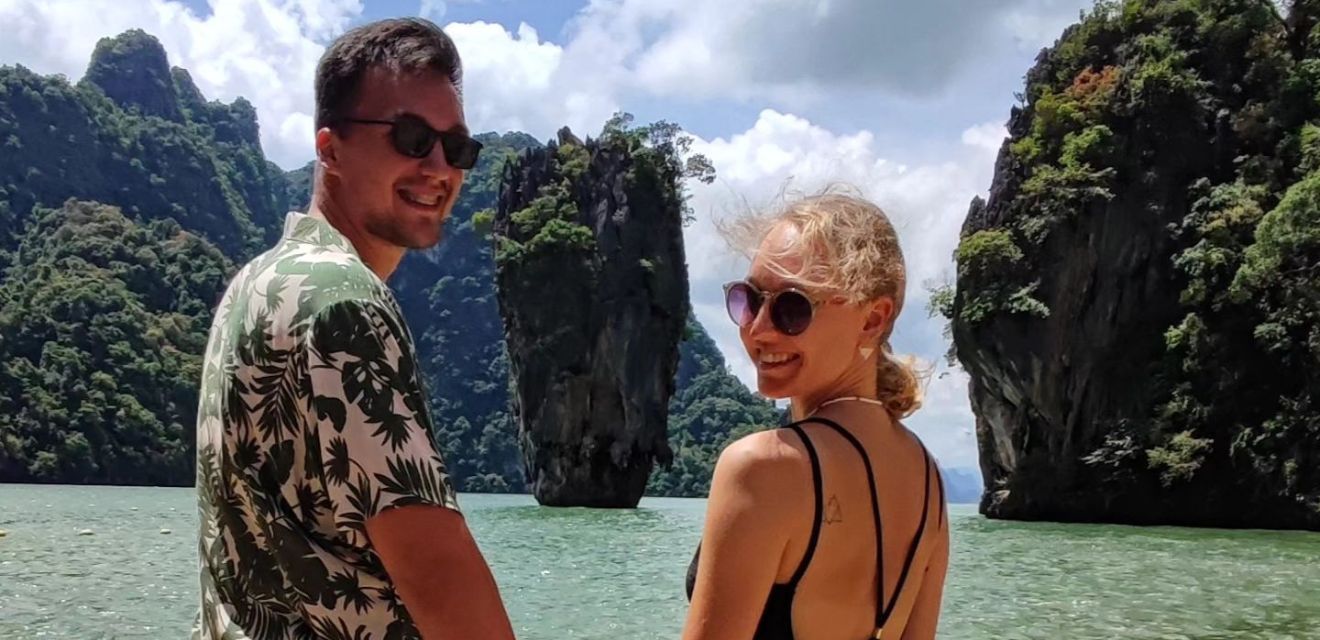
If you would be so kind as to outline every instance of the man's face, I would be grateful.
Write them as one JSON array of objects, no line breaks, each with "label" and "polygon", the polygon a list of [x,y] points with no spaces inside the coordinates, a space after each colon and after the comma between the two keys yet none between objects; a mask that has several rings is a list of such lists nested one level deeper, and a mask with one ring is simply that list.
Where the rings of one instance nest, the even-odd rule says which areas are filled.
[{"label": "man's face", "polygon": [[[328,142],[334,147],[335,164],[326,177],[328,192],[341,214],[350,217],[367,233],[394,246],[415,249],[431,247],[440,240],[442,228],[460,192],[464,171],[449,165],[438,141],[425,158],[408,157],[393,148],[390,125],[345,123],[332,128]],[[443,74],[429,71],[410,74],[396,74],[374,67],[364,75],[358,89],[357,105],[345,115],[352,119],[392,120],[404,114],[416,115],[437,131],[467,131],[460,101],[455,87]]]}]

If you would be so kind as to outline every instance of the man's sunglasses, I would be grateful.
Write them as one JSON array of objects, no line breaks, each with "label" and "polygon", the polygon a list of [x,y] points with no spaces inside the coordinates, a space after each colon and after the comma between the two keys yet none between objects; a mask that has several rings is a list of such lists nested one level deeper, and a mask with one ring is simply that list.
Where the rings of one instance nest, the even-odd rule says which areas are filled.
[{"label": "man's sunglasses", "polygon": [[794,336],[800,334],[808,328],[813,318],[815,309],[821,304],[796,288],[789,288],[769,293],[761,291],[746,281],[735,281],[724,285],[726,309],[732,321],[740,327],[748,327],[759,314],[762,305],[767,305],[770,319],[774,327],[783,334]]},{"label": "man's sunglasses", "polygon": [[402,155],[413,158],[425,158],[430,154],[437,141],[441,144],[447,164],[462,170],[473,169],[483,145],[466,134],[452,131],[439,131],[431,127],[420,117],[410,114],[403,114],[392,120],[380,120],[349,118],[342,118],[342,122],[365,124],[387,125],[391,127],[390,136],[394,149]]}]

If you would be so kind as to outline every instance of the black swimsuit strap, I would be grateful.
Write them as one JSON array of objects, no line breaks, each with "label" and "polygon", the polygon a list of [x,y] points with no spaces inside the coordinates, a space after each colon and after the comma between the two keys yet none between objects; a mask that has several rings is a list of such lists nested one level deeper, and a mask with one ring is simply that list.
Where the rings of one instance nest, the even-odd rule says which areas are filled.
[{"label": "black swimsuit strap", "polygon": [[929,508],[930,482],[930,471],[933,461],[927,449],[922,443],[924,469],[925,467],[922,517],[918,529],[908,550],[902,570],[894,592],[883,616],[878,625],[883,629],[883,624],[896,607],[899,594],[901,593],[914,561],[917,550],[924,535],[928,518]]},{"label": "black swimsuit strap", "polygon": [[877,606],[877,627],[883,626],[883,621],[888,618],[888,608],[885,604],[883,575],[883,533],[879,505],[879,498],[873,469],[865,450],[861,443],[852,434],[832,420],[821,418],[813,419],[828,426],[847,440],[859,454],[865,469],[870,493],[874,528],[876,535],[877,580],[877,592],[879,600]]},{"label": "black swimsuit strap", "polygon": [[807,547],[799,565],[788,584],[789,589],[795,590],[803,576],[813,556],[818,542],[823,511],[823,492],[820,461],[815,448],[806,434],[796,422],[785,427],[794,431],[802,440],[811,462],[815,502],[812,529]]},{"label": "black swimsuit strap", "polygon": [[[882,628],[894,610],[915,558],[917,548],[924,534],[929,510],[930,469],[932,462],[928,450],[918,441],[922,448],[925,472],[922,517],[912,544],[909,549],[895,589],[887,602],[884,596],[883,537],[880,512],[880,505],[873,468],[865,449],[858,439],[852,434],[832,420],[817,417],[809,419],[821,423],[830,427],[848,441],[858,453],[865,467],[872,501],[873,520],[876,533],[877,579],[877,589],[878,599],[876,617],[876,628]],[[940,481],[941,503],[944,485]]]},{"label": "black swimsuit strap", "polygon": [[922,443],[922,447],[930,461],[930,465],[936,469],[936,479],[938,491],[938,496],[937,505],[939,505],[939,518],[937,522],[937,530],[944,525],[946,512],[945,505],[945,490],[942,476],[939,472],[939,466]]}]

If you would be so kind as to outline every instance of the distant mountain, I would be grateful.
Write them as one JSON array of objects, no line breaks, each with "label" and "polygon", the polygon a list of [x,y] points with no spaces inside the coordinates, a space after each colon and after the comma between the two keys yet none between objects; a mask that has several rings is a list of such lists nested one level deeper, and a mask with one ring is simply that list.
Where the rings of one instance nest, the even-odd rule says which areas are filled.
[{"label": "distant mountain", "polygon": [[945,484],[946,499],[949,504],[976,504],[980,502],[983,491],[982,477],[978,470],[966,468],[953,468],[949,469],[941,469]]}]

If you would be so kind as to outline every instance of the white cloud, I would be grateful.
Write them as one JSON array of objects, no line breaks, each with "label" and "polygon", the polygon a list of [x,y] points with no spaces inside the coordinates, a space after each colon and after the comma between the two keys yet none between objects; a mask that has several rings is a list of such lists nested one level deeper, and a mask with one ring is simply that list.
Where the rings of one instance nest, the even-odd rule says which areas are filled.
[{"label": "white cloud", "polygon": [[733,372],[748,386],[755,389],[755,373],[739,342],[737,331],[723,310],[721,283],[744,275],[747,262],[726,247],[712,221],[747,204],[753,207],[772,206],[781,191],[811,193],[835,181],[850,185],[885,209],[898,232],[908,265],[908,298],[893,341],[897,352],[913,354],[937,367],[927,389],[928,403],[909,421],[942,461],[953,466],[975,466],[976,454],[965,374],[945,368],[943,358],[947,345],[942,335],[942,321],[927,318],[924,283],[952,270],[952,254],[970,199],[988,188],[997,145],[997,125],[978,125],[964,130],[961,144],[949,150],[946,162],[908,165],[901,157],[884,157],[902,152],[877,148],[876,137],[869,130],[838,135],[795,115],[765,109],[750,129],[727,138],[693,141],[693,151],[708,156],[719,175],[714,185],[691,184],[692,204],[698,218],[684,233],[695,313],[725,355]]},{"label": "white cloud", "polygon": [[[302,35],[315,41],[326,42],[347,29],[350,22],[362,13],[363,7],[361,0],[285,0],[276,4],[258,3],[249,3],[250,19],[255,22],[264,18],[282,22],[284,11],[296,20],[301,27]],[[210,0],[210,4],[214,10],[229,0]],[[288,36],[287,24],[281,30],[281,34]],[[276,10],[272,15],[271,8]]]},{"label": "white cloud", "polygon": [[867,0],[662,0],[597,0],[578,18],[574,44],[599,53],[598,64],[613,62],[635,88],[650,93],[688,98],[769,99],[779,104],[800,105],[827,99],[823,92],[833,90],[875,90],[914,96],[939,92],[975,60],[1015,39],[1020,47],[1041,46],[1092,0],[1005,0],[1001,2],[967,2],[963,0],[932,0],[902,3]]},{"label": "white cloud", "polygon": [[447,12],[447,3],[443,0],[421,0],[420,6],[418,12],[418,16],[434,21],[441,21]]},{"label": "white cloud", "polygon": [[564,64],[565,50],[554,43],[541,41],[536,30],[524,23],[513,34],[498,24],[478,22],[469,24],[458,23],[446,25],[445,30],[454,40],[463,58],[465,106],[470,127],[474,130],[523,131],[545,140],[562,126],[567,125],[579,132],[594,134],[620,103],[610,87],[589,82],[590,74],[575,72]]},{"label": "white cloud", "polygon": [[1090,10],[1094,5],[1094,0],[1035,0],[1022,6],[1013,8],[1003,16],[1003,20],[1018,47],[1030,51],[1052,44],[1061,34],[1065,27],[1077,21],[1082,12]]},{"label": "white cloud", "polygon": [[987,151],[992,154],[997,153],[1004,140],[1010,134],[1004,125],[996,123],[985,123],[965,130],[961,135],[961,139],[964,144]]}]

